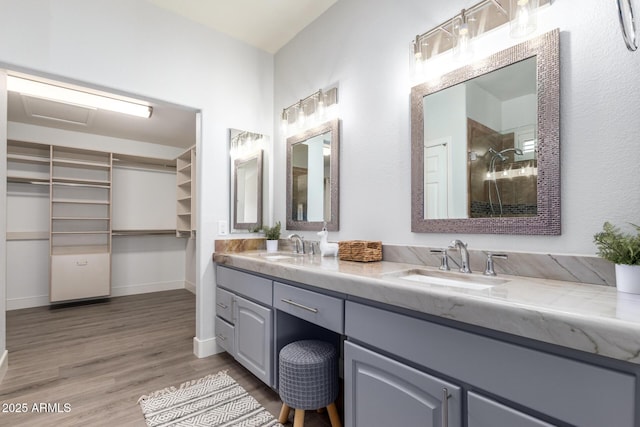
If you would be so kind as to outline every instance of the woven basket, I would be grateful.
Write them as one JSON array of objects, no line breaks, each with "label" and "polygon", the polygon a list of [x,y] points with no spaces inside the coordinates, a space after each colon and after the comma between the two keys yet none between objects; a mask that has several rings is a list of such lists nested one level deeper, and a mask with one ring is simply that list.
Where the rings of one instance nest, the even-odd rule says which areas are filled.
[{"label": "woven basket", "polygon": [[339,250],[338,255],[340,260],[364,262],[373,262],[382,260],[382,242],[376,241],[350,240],[352,241],[342,241],[338,242],[339,246]]}]

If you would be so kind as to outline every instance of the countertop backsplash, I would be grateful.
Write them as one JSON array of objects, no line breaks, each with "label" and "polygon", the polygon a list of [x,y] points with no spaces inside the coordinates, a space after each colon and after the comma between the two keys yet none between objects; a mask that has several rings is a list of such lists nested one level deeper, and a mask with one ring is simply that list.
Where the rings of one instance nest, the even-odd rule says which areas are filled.
[{"label": "countertop backsplash", "polygon": [[[611,286],[615,286],[615,269],[613,264],[597,256],[586,256],[498,251],[508,255],[508,259],[494,259],[495,273],[527,277]],[[435,267],[440,265],[441,255],[437,253],[431,253],[430,249],[441,249],[422,246],[390,245],[383,243],[383,261],[397,262]],[[215,252],[220,253],[225,252],[230,253],[265,249],[265,241],[262,237],[253,239],[238,239],[216,240],[215,245]],[[469,250],[471,270],[475,272],[484,272],[488,251],[474,250]],[[452,270],[458,269],[460,257],[456,251],[450,251],[449,263]],[[288,239],[279,239],[279,251],[292,251],[292,246]]]}]

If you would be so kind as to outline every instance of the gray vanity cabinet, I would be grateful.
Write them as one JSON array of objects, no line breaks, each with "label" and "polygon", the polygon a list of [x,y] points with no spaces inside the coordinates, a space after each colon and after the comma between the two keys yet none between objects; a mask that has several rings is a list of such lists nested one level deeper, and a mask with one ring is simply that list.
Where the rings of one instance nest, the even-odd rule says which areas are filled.
[{"label": "gray vanity cabinet", "polygon": [[[545,424],[512,410],[508,406],[519,407],[530,414],[541,414],[568,424],[584,427],[614,426],[619,427],[638,427],[635,417],[637,383],[634,375],[535,349],[491,338],[379,308],[347,301],[345,307],[345,333],[349,340],[414,364],[434,374],[451,379],[469,389],[468,399],[471,404],[468,411],[469,426],[540,426]],[[366,393],[360,389],[344,385],[351,402],[363,401],[359,393]],[[480,399],[478,393],[483,391],[497,398],[501,403]],[[518,420],[515,424],[501,424],[496,421],[505,419]],[[378,412],[377,408],[370,407],[367,411]],[[345,384],[353,378],[345,377]],[[347,422],[347,427],[356,426]],[[487,420],[484,425],[480,420]]]},{"label": "gray vanity cabinet", "polygon": [[261,277],[220,266],[216,270],[217,276],[215,333],[216,337],[216,342],[238,361],[266,384],[273,385],[273,365],[272,361],[273,349],[273,310],[271,306],[273,287],[273,281]]},{"label": "gray vanity cabinet", "polygon": [[345,342],[344,348],[345,362],[345,425],[351,427],[392,426],[411,426],[430,427],[441,426],[456,427],[461,425],[461,391],[460,387],[420,371],[351,342]]}]

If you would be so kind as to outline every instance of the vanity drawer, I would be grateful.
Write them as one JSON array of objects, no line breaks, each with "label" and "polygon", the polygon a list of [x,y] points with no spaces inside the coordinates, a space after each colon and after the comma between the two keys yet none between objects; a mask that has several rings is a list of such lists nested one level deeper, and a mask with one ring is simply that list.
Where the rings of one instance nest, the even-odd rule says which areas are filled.
[{"label": "vanity drawer", "polygon": [[216,288],[216,315],[222,318],[231,323],[233,323],[232,313],[233,295],[232,293],[221,288]]},{"label": "vanity drawer", "polygon": [[274,282],[274,293],[273,306],[277,309],[335,332],[342,334],[344,333],[344,300],[319,293],[299,288],[277,282]]},{"label": "vanity drawer", "polygon": [[244,296],[250,299],[264,304],[270,306],[272,302],[273,289],[272,285],[272,281],[264,278],[218,265],[216,272],[216,284]]},{"label": "vanity drawer", "polygon": [[235,356],[235,345],[234,330],[234,326],[228,323],[219,317],[216,316],[215,321],[215,329],[216,343],[231,355]]}]

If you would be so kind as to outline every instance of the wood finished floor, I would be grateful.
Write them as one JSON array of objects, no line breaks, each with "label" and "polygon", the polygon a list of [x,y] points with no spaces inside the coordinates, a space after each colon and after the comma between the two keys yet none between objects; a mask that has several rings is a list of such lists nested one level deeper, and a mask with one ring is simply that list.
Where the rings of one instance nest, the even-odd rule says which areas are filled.
[{"label": "wood finished floor", "polygon": [[[0,411],[12,409],[11,404],[27,404],[29,413],[12,413],[0,412],[0,426],[146,426],[137,400],[142,395],[220,371],[225,370],[269,411],[277,417],[281,406],[278,395],[225,353],[201,359],[193,355],[193,339],[195,327],[195,296],[186,290],[179,290],[113,298],[108,301],[86,305],[57,308],[40,307],[7,312],[7,346],[9,353],[9,368],[0,387]],[[305,427],[330,427],[327,414],[309,412],[305,420]],[[59,404],[62,412],[46,413],[31,412],[33,405],[41,403]],[[63,412],[64,404],[70,404],[70,412]]]}]

